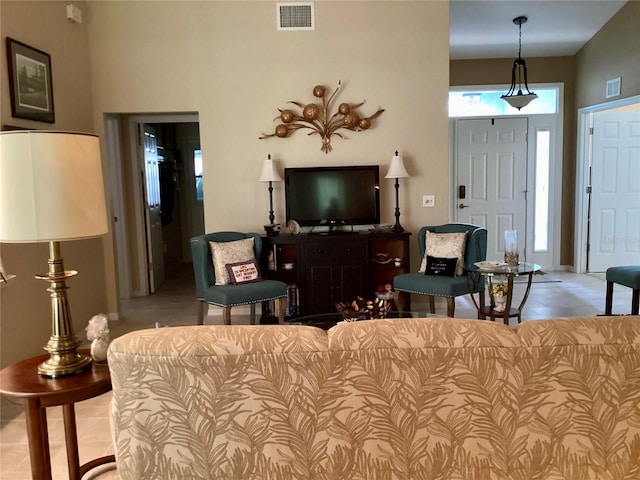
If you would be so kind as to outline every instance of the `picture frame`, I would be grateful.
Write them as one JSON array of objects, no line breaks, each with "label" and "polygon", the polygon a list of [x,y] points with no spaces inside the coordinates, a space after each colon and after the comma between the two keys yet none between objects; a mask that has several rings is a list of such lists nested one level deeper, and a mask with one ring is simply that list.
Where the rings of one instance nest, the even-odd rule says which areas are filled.
[{"label": "picture frame", "polygon": [[11,38],[7,37],[7,57],[12,117],[34,120],[43,122],[54,123],[55,119],[52,82],[51,59],[49,54]]}]

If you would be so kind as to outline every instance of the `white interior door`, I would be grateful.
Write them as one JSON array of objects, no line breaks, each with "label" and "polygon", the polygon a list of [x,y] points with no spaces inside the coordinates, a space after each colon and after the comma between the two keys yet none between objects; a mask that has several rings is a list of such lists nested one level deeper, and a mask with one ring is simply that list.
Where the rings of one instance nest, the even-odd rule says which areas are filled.
[{"label": "white interior door", "polygon": [[527,177],[527,118],[502,118],[500,119],[465,119],[456,121],[456,164],[457,185],[455,209],[455,221],[484,226],[488,231],[487,260],[502,260],[504,253],[504,230],[517,230],[521,262],[525,260],[526,247]]},{"label": "white interior door", "polygon": [[142,123],[140,133],[143,140],[144,159],[145,211],[145,218],[149,283],[149,293],[154,293],[165,280],[164,261],[164,243],[162,234],[161,211],[159,166],[155,129],[149,125]]},{"label": "white interior door", "polygon": [[591,177],[591,196],[588,268],[589,272],[604,272],[609,267],[627,265],[640,265],[640,115],[636,112],[598,112],[594,114],[593,133],[593,147]]}]

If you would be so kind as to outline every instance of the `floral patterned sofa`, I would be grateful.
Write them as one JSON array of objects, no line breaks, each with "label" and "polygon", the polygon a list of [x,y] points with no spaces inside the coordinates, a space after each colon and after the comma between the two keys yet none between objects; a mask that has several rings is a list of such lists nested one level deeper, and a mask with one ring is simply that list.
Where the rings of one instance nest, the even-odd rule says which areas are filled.
[{"label": "floral patterned sofa", "polygon": [[371,480],[404,479],[527,480],[531,479],[606,480],[640,478],[640,316],[621,316],[530,321],[513,328],[487,321],[444,318],[378,320],[342,323],[328,331],[306,326],[196,326],[137,331],[114,340],[108,352],[113,384],[111,416],[118,471],[123,480],[166,479],[272,479],[283,480],[338,479]]}]

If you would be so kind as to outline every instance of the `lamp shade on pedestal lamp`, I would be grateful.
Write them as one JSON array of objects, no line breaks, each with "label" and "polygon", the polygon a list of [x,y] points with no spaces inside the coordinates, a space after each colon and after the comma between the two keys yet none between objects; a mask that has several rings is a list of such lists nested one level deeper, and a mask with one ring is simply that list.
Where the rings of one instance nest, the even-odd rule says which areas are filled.
[{"label": "lamp shade on pedestal lamp", "polygon": [[76,275],[76,271],[65,271],[60,253],[60,241],[85,239],[105,235],[108,231],[108,226],[99,142],[98,137],[89,134],[51,131],[14,131],[0,133],[0,242],[22,243],[49,242],[48,273],[35,277],[50,282],[50,291],[52,314],[52,334],[45,348],[50,354],[50,358],[41,364],[38,370],[40,374],[53,377],[78,373],[90,365],[91,358],[77,353],[78,342],[73,332],[66,292],[66,279]]},{"label": "lamp shade on pedestal lamp", "polygon": [[396,151],[394,156],[392,157],[389,169],[385,177],[394,179],[399,178],[408,178],[409,176],[405,168],[403,158],[398,155],[398,151]]},{"label": "lamp shade on pedestal lamp", "polygon": [[277,181],[282,181],[282,178],[276,168],[269,154],[267,159],[263,163],[263,167],[259,181],[262,182],[268,182],[269,186],[268,188],[270,204],[269,223],[265,228],[268,234],[272,234],[276,232],[274,224],[275,217],[273,209],[273,200],[272,196],[273,188],[272,182]]},{"label": "lamp shade on pedestal lamp", "polygon": [[261,174],[259,181],[263,182],[282,181],[282,178],[277,170],[275,165],[269,154],[267,159],[263,161],[263,166]]},{"label": "lamp shade on pedestal lamp", "polygon": [[399,155],[397,149],[394,156],[392,157],[389,169],[385,178],[390,178],[395,179],[395,200],[396,204],[395,213],[396,222],[392,230],[395,232],[403,232],[404,230],[399,221],[400,216],[399,201],[399,178],[405,178],[409,177],[404,165],[403,158]]},{"label": "lamp shade on pedestal lamp", "polygon": [[99,140],[95,135],[47,131],[18,131],[0,133],[0,242],[29,242],[62,241],[95,237],[105,235],[108,229]]}]

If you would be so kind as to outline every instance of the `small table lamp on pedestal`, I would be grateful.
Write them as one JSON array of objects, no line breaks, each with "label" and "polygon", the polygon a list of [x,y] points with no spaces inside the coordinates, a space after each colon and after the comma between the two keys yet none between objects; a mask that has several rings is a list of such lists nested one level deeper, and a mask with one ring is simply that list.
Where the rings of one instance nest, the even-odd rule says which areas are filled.
[{"label": "small table lamp on pedestal", "polygon": [[406,230],[400,225],[399,219],[400,217],[399,202],[399,178],[408,178],[409,176],[406,170],[403,162],[403,158],[399,155],[397,149],[394,156],[392,157],[389,169],[385,178],[391,178],[395,179],[395,204],[396,202],[395,215],[396,221],[392,231],[397,232],[402,232]]},{"label": "small table lamp on pedestal", "polygon": [[269,186],[268,188],[269,192],[270,209],[269,218],[269,225],[264,226],[267,235],[278,235],[278,230],[274,222],[275,216],[274,216],[272,195],[273,189],[272,182],[277,181],[282,181],[282,179],[269,155],[268,157],[263,163],[263,169],[259,181],[264,182],[268,182]]},{"label": "small table lamp on pedestal", "polygon": [[108,228],[99,142],[98,137],[89,134],[41,130],[0,132],[0,242],[17,243],[49,242],[48,273],[35,276],[49,283],[52,313],[52,335],[44,348],[51,356],[38,366],[38,373],[48,377],[56,377],[78,373],[90,366],[91,358],[76,352],[79,344],[73,330],[66,290],[66,279],[76,275],[76,271],[64,271],[59,242],[97,237],[107,234]]}]

